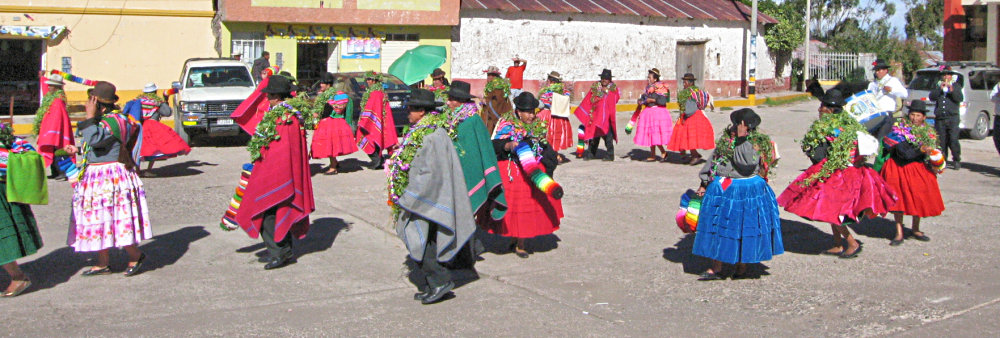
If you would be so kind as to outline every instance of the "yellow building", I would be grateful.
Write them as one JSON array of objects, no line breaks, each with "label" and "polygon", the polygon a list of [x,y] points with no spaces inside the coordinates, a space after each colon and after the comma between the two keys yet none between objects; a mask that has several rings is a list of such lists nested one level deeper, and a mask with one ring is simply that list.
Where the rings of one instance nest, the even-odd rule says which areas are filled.
[{"label": "yellow building", "polygon": [[[0,104],[6,108],[11,97],[15,97],[17,108],[21,113],[33,113],[38,104],[38,71],[57,69],[88,79],[109,81],[116,85],[123,100],[130,99],[140,93],[145,83],[154,82],[160,88],[168,88],[171,82],[178,79],[185,60],[192,57],[218,57],[223,51],[216,47],[218,39],[213,33],[212,22],[216,12],[213,0],[128,1],[114,0],[67,1],[63,0],[0,0]],[[70,104],[84,102],[87,86],[68,82],[66,89]]]}]

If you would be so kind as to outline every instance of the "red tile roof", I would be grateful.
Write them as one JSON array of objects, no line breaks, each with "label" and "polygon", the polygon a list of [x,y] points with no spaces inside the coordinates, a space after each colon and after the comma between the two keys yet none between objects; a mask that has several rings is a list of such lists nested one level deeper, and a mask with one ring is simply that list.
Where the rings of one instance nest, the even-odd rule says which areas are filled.
[{"label": "red tile roof", "polygon": [[[601,14],[646,16],[657,17],[731,21],[749,21],[752,9],[738,1],[730,0],[461,0],[461,9],[492,9],[513,12],[519,11],[536,12]],[[775,19],[758,12],[759,21],[765,23],[778,23]]]}]

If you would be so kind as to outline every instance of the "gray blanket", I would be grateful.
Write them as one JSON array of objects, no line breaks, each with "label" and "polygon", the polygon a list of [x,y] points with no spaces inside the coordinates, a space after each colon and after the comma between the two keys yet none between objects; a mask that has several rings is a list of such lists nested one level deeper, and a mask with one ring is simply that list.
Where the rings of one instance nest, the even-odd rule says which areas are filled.
[{"label": "gray blanket", "polygon": [[429,225],[421,220],[439,224],[436,238],[438,262],[446,262],[451,260],[473,235],[476,227],[468,196],[468,191],[460,162],[451,139],[445,131],[440,128],[431,134],[424,137],[422,146],[411,163],[409,183],[397,203],[403,210],[396,221],[396,233],[404,242],[409,252],[409,257],[421,262],[427,241]]}]

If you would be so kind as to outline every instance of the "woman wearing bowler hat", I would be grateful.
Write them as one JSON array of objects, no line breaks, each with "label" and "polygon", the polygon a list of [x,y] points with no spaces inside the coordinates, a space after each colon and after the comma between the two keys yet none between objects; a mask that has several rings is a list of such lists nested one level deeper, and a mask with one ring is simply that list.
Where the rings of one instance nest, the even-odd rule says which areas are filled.
[{"label": "woman wearing bowler hat", "polygon": [[[552,115],[552,108],[553,98],[555,94],[566,96],[571,96],[571,91],[562,82],[561,76],[557,71],[552,71],[547,76],[546,84],[539,92],[538,98],[542,105],[541,110],[538,114],[538,118],[546,122],[548,127],[547,134],[547,140],[552,149],[556,152],[573,147],[573,140],[572,127],[568,115],[564,117]],[[557,154],[561,162],[568,162],[567,158],[561,154]],[[567,106],[566,113],[570,109]]]},{"label": "woman wearing bowler hat", "polygon": [[927,110],[925,101],[915,100],[909,105],[908,119],[904,119],[894,124],[889,135],[883,138],[883,143],[888,149],[889,157],[881,168],[881,173],[890,187],[898,193],[899,201],[888,210],[893,213],[896,226],[896,235],[889,245],[897,246],[903,243],[904,237],[903,215],[912,215],[912,231],[908,234],[919,241],[927,241],[931,239],[920,230],[920,221],[922,217],[931,217],[940,215],[945,209],[937,180],[936,172],[928,162],[932,154],[936,154],[940,159],[943,168],[944,158],[937,149],[937,136],[934,129],[925,122]]},{"label": "woman wearing bowler hat", "polygon": [[668,145],[668,150],[681,152],[682,157],[687,157],[686,152],[690,151],[690,157],[687,163],[693,165],[698,163],[703,159],[697,149],[712,149],[716,146],[713,139],[714,131],[711,123],[704,114],[703,110],[710,104],[711,98],[709,94],[695,86],[696,77],[690,73],[686,73],[682,78],[684,88],[678,92],[677,101],[681,113],[673,129],[671,139]]}]

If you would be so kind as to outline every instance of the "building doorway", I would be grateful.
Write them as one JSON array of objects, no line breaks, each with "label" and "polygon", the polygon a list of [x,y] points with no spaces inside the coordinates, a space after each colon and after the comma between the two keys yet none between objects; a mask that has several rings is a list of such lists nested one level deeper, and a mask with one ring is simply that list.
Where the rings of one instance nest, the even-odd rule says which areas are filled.
[{"label": "building doorway", "polygon": [[13,114],[34,114],[39,107],[40,95],[38,72],[41,68],[41,60],[44,47],[42,39],[0,39],[0,114],[7,115],[13,102]]},{"label": "building doorway", "polygon": [[703,89],[704,78],[705,41],[690,42],[684,41],[677,43],[676,54],[676,77],[679,88],[683,88],[683,83],[680,79],[686,73],[692,73],[697,79],[694,84]]},{"label": "building doorway", "polygon": [[336,67],[330,68],[329,62],[331,58],[337,59],[336,48],[336,43],[318,42],[306,42],[300,41],[297,46],[296,66],[297,71],[296,78],[300,86],[307,88],[311,88],[320,78],[323,73],[330,71],[336,71]]}]

